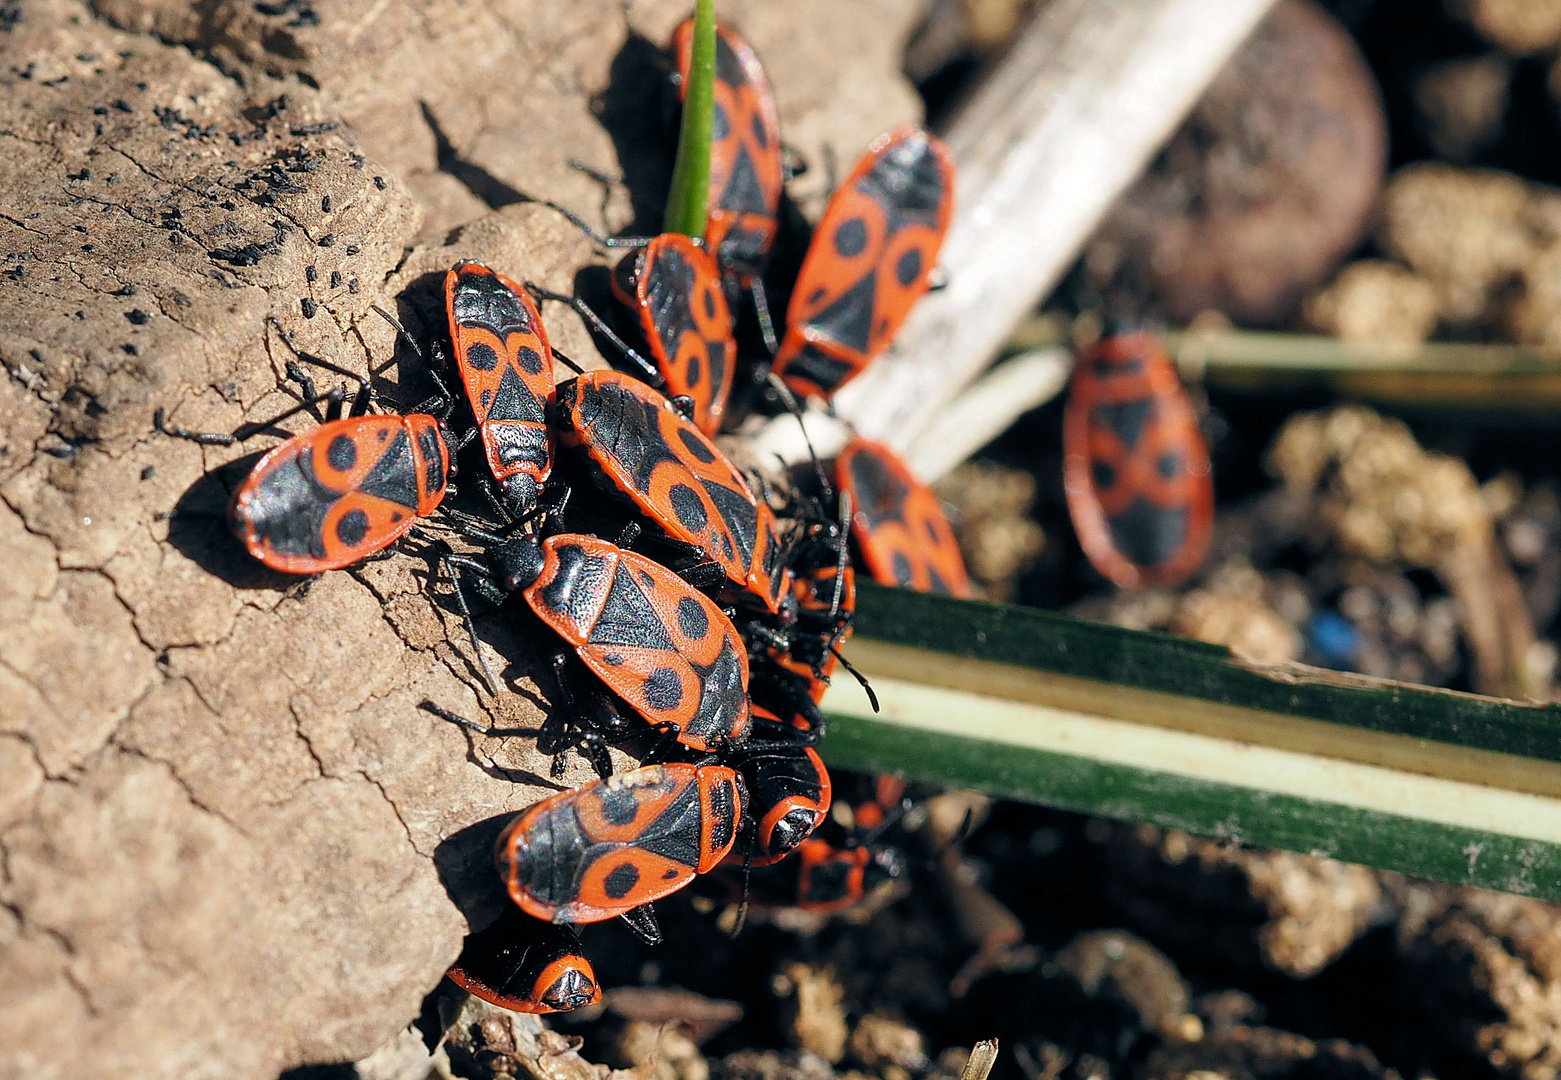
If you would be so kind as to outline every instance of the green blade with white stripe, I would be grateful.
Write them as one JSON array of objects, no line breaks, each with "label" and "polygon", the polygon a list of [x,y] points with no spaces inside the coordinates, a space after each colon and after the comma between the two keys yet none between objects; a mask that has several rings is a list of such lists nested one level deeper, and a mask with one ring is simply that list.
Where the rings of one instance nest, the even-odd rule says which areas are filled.
[{"label": "green blade with white stripe", "polygon": [[1561,709],[1395,683],[1297,665],[1262,666],[1239,662],[1221,647],[1091,623],[1039,610],[958,600],[862,585],[854,637],[843,651],[871,680],[884,708],[876,717],[855,682],[839,678],[823,703],[831,724],[822,753],[831,765],[908,778],[1252,844],[1322,855],[1432,878],[1561,900]]}]

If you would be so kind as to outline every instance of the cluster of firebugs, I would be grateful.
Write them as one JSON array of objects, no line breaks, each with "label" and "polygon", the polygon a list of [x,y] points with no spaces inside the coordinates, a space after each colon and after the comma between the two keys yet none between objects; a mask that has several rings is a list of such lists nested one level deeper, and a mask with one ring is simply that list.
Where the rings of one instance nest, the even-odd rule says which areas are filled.
[{"label": "cluster of firebugs", "polygon": [[[599,1001],[600,990],[573,926],[620,917],[647,939],[660,938],[651,904],[723,865],[741,867],[743,893],[820,911],[846,906],[900,871],[902,857],[876,837],[903,807],[904,784],[885,778],[863,783],[849,835],[814,836],[831,811],[832,781],[815,748],[826,726],[819,704],[851,629],[855,592],[852,554],[876,581],[957,596],[972,594],[954,536],[937,500],[885,447],[859,439],[787,494],[749,480],[711,440],[726,421],[740,374],[768,387],[769,400],[828,399],[889,346],[913,303],[927,290],[952,209],[953,164],[944,146],[924,131],[907,127],[878,138],[832,196],[797,275],[780,340],[771,329],[761,278],[774,235],[785,176],[775,106],[755,53],[730,27],[718,27],[710,217],[703,242],[675,234],[611,244],[631,248],[613,272],[613,292],[636,330],[625,344],[584,301],[531,288],[538,298],[568,301],[617,347],[636,375],[597,369],[555,382],[555,355],[532,294],[479,262],[458,263],[444,280],[449,353],[432,341],[440,395],[407,414],[370,415],[366,386],[343,418],[344,391],[318,398],[304,377],[306,403],[328,401],[325,423],[267,452],[232,496],[228,521],[251,555],[275,570],[306,575],[344,567],[387,548],[436,511],[476,550],[458,553],[442,541],[440,560],[476,645],[466,589],[500,605],[515,595],[557,638],[554,668],[559,697],[537,740],[560,776],[569,749],[586,757],[601,779],[537,802],[502,831],[496,866],[515,908],[469,939],[449,977],[475,995],[505,1008],[534,1012],[566,1011]],[[1145,366],[1169,367],[1147,338],[1108,339],[1080,369],[1100,407],[1069,420],[1068,491],[1087,551],[1106,575],[1168,581],[1196,564],[1208,539],[1207,456],[1186,449],[1190,414],[1146,382]],[[441,508],[458,455],[471,447],[490,517]],[[770,356],[739,362],[731,308],[750,296]],[[641,768],[613,774],[607,747],[650,738]],[[686,78],[693,20],[678,28],[671,47]],[[243,437],[171,429],[157,416],[164,433],[223,444]],[[479,731],[489,731],[430,702],[428,710]],[[1135,445],[1160,439],[1166,446],[1147,458]],[[439,369],[459,383],[461,412]]]}]

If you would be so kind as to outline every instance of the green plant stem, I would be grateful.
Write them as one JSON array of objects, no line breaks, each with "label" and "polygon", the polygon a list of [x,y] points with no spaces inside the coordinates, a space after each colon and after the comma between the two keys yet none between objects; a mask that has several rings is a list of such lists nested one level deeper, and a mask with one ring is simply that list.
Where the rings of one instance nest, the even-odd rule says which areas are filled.
[{"label": "green plant stem", "polygon": [[1000,795],[1109,817],[1179,828],[1207,836],[1333,857],[1459,883],[1561,900],[1561,708],[1418,687],[1296,665],[1264,666],[1241,662],[1222,647],[1091,623],[1041,611],[936,597],[863,585],[858,594],[857,632],[844,651],[871,680],[884,708],[875,716],[855,683],[841,678],[822,702],[832,721],[822,751],[830,764]]},{"label": "green plant stem", "polygon": [[664,223],[664,231],[699,238],[704,236],[707,215],[714,114],[715,53],[716,39],[713,0],[697,0],[690,69],[685,92],[677,153]]}]

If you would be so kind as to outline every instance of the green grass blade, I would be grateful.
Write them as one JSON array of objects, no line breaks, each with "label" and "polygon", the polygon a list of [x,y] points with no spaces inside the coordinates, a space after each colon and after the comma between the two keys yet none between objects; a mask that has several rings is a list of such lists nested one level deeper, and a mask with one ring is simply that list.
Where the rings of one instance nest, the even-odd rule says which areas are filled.
[{"label": "green grass blade", "polygon": [[716,34],[713,0],[697,0],[690,69],[685,92],[677,153],[664,223],[664,231],[700,238],[704,236],[709,192],[711,149],[713,133]]},{"label": "green grass blade", "polygon": [[862,586],[854,638],[844,651],[870,678],[885,707],[875,716],[855,683],[840,678],[823,703],[832,720],[822,753],[835,766],[882,772],[1125,820],[1181,828],[1197,834],[1328,856],[1460,883],[1561,900],[1561,709],[1400,684],[1295,665],[1244,664],[1219,647],[1075,620],[1046,612]]}]

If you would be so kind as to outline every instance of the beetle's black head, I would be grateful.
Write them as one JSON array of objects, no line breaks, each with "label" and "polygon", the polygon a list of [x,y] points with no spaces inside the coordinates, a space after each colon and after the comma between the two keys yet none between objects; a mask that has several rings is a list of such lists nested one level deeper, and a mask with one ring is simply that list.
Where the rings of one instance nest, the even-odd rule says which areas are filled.
[{"label": "beetle's black head", "polygon": [[792,852],[812,833],[819,821],[820,815],[804,807],[797,807],[781,817],[774,825],[765,845],[768,855],[775,856]]},{"label": "beetle's black head", "polygon": [[540,545],[530,538],[511,539],[491,552],[496,577],[501,588],[508,592],[514,592],[527,588],[537,580],[544,566],[544,554]]}]

